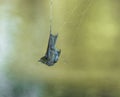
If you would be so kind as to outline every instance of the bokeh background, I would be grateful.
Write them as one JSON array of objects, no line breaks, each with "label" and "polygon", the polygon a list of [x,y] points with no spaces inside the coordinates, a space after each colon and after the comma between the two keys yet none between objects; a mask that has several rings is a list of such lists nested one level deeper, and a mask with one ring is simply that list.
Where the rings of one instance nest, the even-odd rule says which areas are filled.
[{"label": "bokeh background", "polygon": [[59,33],[59,36],[57,42],[57,48],[60,48],[62,51],[59,61],[53,66],[49,67],[37,61],[45,54],[47,46],[49,34],[49,29],[50,21],[49,23],[50,15],[50,0],[0,0],[0,97],[120,97],[120,79],[119,75],[120,71],[120,43],[119,45],[120,37],[120,12],[119,14],[120,6],[120,0],[52,0],[53,4],[52,11],[53,22],[52,25],[53,29],[53,34]]}]

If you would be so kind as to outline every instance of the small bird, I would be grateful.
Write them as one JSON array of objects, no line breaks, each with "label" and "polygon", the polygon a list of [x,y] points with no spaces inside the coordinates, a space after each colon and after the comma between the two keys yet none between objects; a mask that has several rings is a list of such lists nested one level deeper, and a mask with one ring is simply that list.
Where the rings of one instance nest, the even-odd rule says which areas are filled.
[{"label": "small bird", "polygon": [[50,31],[50,33],[48,45],[47,50],[45,56],[44,56],[38,61],[41,62],[49,66],[51,66],[55,64],[58,60],[61,53],[61,50],[57,50],[55,47],[56,42],[58,35],[57,33],[57,35],[53,35],[51,32],[51,28]]}]

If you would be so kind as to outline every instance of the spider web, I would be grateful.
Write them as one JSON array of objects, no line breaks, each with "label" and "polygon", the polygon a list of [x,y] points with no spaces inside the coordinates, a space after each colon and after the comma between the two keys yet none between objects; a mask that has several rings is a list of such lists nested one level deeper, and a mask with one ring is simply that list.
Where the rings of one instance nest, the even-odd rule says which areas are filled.
[{"label": "spider web", "polygon": [[[81,23],[82,23],[84,19],[84,15],[85,16],[92,5],[94,1],[95,0],[83,0],[80,2],[80,0],[77,0],[75,1],[79,3],[79,1],[82,6],[84,6],[79,10],[78,11],[79,6],[71,6],[71,9],[68,11],[66,19],[67,18],[70,20],[70,17],[75,15],[75,13],[79,13],[77,15],[79,16],[76,16],[80,18],[78,25],[76,25],[76,28],[78,28]],[[54,21],[53,13],[53,9],[56,8],[52,6],[54,6],[53,3],[54,5],[54,0],[50,0],[49,2],[50,8],[50,25],[52,30],[53,26],[53,19]],[[59,31],[61,31],[64,27],[66,25],[72,22],[72,21],[66,21],[66,20],[61,24],[63,25],[59,27]]]},{"label": "spider web", "polygon": [[[74,17],[79,17],[79,23],[77,23],[77,24],[74,29],[75,29],[79,28],[80,24],[81,26],[84,21],[84,19],[87,13],[93,4],[94,0],[82,0],[81,3],[80,0],[79,0],[74,1],[79,3],[80,2],[81,7],[81,8],[82,9],[78,10],[80,6],[71,6],[71,10],[70,8],[67,13],[67,17],[65,17],[69,20],[72,20],[69,18]],[[50,25],[52,30],[53,26],[52,28],[53,24],[53,19],[54,21],[53,12],[53,8],[56,8],[52,6],[54,6],[53,3],[54,5],[54,0],[50,0],[49,4],[50,2]],[[66,20],[62,23],[61,27],[60,25],[58,31],[61,31],[65,28],[63,27],[69,24],[73,22],[72,21],[68,21]],[[67,57],[68,56],[64,56],[64,54],[60,59],[62,60],[63,64],[67,64],[70,63]],[[75,15],[76,12],[77,14],[77,16],[73,16]]]}]

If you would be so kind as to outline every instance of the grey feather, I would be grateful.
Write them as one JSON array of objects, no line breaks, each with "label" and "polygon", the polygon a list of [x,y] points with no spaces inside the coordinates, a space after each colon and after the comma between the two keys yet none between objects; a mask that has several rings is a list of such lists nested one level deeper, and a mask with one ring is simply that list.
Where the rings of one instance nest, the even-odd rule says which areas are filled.
[{"label": "grey feather", "polygon": [[[58,35],[59,34],[55,35],[52,35],[54,34],[50,33],[48,44],[47,50],[45,56],[42,57],[39,61],[43,63],[49,65],[47,66],[51,66],[55,64],[58,60],[61,53],[61,50],[57,50],[55,47],[56,42]],[[50,30],[50,32],[51,32],[51,31]]]}]

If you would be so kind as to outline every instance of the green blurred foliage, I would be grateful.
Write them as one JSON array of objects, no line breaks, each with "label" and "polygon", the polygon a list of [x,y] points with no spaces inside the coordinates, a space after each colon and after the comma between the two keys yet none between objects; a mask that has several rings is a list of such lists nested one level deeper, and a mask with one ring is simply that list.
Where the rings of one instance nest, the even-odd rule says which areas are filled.
[{"label": "green blurred foliage", "polygon": [[[119,48],[120,48],[119,44],[120,36],[119,32],[120,30],[119,26],[120,22],[119,17],[120,16],[119,11],[120,7],[119,6],[120,0],[53,0],[53,34],[58,33],[59,35],[57,43],[57,47],[61,48],[62,52],[61,56],[58,63],[57,63],[52,67],[48,67],[48,66],[38,62],[39,58],[43,56],[46,51],[49,34],[49,25],[50,11],[49,13],[50,5],[50,0],[11,0],[11,4],[8,0],[8,5],[15,7],[8,11],[13,20],[17,21],[16,18],[20,21],[14,26],[17,30],[13,29],[9,32],[12,39],[11,45],[13,45],[11,53],[9,56],[7,64],[8,64],[8,72],[10,76],[14,79],[22,81],[26,80],[27,81],[31,81],[37,83],[44,83],[45,87],[43,88],[43,92],[45,97],[119,97],[120,95],[119,90],[120,92],[120,76],[119,78],[120,61],[119,59],[120,55]],[[6,2],[2,1],[4,2],[0,4],[6,4]],[[10,24],[12,23],[8,21]]]}]

